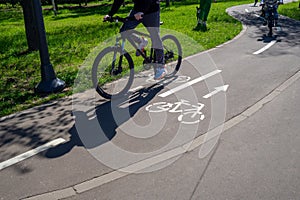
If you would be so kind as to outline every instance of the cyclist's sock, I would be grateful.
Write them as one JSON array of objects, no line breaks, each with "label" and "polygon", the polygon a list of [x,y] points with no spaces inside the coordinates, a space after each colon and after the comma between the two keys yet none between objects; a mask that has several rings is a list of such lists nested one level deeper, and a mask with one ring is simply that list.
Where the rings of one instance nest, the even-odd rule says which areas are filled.
[{"label": "cyclist's sock", "polygon": [[[148,40],[146,38],[142,37],[141,38],[140,37],[141,41],[138,46],[138,49],[142,51],[144,51],[144,49],[147,45],[148,44]],[[136,52],[136,56],[140,56],[140,53],[137,49]]]}]

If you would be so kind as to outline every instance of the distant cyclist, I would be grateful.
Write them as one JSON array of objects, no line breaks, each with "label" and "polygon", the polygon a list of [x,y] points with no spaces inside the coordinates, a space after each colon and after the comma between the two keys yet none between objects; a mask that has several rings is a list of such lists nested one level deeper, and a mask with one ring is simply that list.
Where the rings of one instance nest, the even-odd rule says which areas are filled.
[{"label": "distant cyclist", "polygon": [[[125,33],[125,31],[133,29],[137,27],[141,23],[146,27],[150,34],[152,42],[152,46],[155,50],[155,57],[157,64],[155,70],[154,79],[157,80],[162,79],[167,73],[164,63],[164,57],[162,41],[161,41],[159,28],[160,26],[160,4],[159,0],[133,0],[134,6],[130,13],[129,12],[129,17],[133,17],[137,20],[129,20],[124,23],[120,29],[121,35]],[[113,15],[117,13],[120,7],[124,2],[124,0],[114,0],[111,9],[107,15],[103,17],[105,21],[110,19]],[[137,35],[132,35],[134,40],[139,44],[138,47],[141,51],[146,46],[148,42],[145,38],[136,36]],[[137,51],[137,56],[139,55]]]},{"label": "distant cyclist", "polygon": [[[260,3],[260,4],[262,7],[262,14],[261,14],[266,20],[267,18],[269,13],[267,12],[266,11],[265,4],[272,4],[274,5],[273,9],[274,15],[275,26],[278,26],[278,10],[277,12],[278,6],[279,4],[283,4],[283,0],[261,0]],[[267,23],[265,20],[264,25],[268,24]],[[277,3],[278,1],[278,5]]]}]

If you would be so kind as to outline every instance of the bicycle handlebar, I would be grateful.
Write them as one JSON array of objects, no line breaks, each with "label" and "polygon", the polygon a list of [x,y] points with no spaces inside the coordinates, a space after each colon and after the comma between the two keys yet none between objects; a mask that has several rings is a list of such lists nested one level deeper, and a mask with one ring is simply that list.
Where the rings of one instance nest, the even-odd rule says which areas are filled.
[{"label": "bicycle handlebar", "polygon": [[111,17],[106,20],[104,18],[103,22],[120,22],[118,21],[125,23],[123,22],[129,21],[133,21],[137,19],[133,16],[129,17],[124,17],[126,18],[122,17],[116,16],[115,17]]}]

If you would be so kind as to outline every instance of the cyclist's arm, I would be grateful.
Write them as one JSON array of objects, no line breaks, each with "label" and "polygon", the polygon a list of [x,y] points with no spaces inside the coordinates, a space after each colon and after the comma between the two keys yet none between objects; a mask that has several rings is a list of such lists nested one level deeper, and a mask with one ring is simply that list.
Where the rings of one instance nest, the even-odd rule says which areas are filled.
[{"label": "cyclist's arm", "polygon": [[124,2],[124,0],[114,0],[113,4],[110,11],[109,11],[108,15],[111,16],[113,16],[116,12],[117,14],[117,12],[121,6]]}]

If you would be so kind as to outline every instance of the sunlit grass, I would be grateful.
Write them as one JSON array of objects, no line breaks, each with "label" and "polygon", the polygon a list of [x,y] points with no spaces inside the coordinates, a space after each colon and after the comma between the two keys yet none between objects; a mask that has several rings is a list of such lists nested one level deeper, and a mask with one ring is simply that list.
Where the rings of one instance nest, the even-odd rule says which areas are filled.
[{"label": "sunlit grass", "polygon": [[[88,57],[96,51],[99,51],[110,44],[103,42],[119,32],[120,23],[102,23],[102,17],[109,11],[109,6],[101,6],[98,1],[86,7],[65,8],[60,5],[58,16],[54,16],[53,12],[50,8],[43,11],[50,60],[58,77],[66,82],[67,88],[63,93],[41,96],[34,93],[34,86],[40,82],[40,61],[38,52],[34,52],[26,53],[27,45],[22,10],[20,7],[12,8],[5,6],[0,6],[0,68],[1,72],[0,85],[0,117],[54,99],[71,94],[77,74],[79,69],[89,65],[85,70],[86,77],[90,77],[91,59],[87,65]],[[208,20],[208,31],[204,32],[192,30],[196,25],[196,11],[197,1],[187,1],[174,2],[176,3],[167,9],[162,4],[161,19],[164,23],[161,30],[162,35],[169,33],[175,34],[182,44],[184,57],[214,47],[231,39],[241,31],[242,27],[240,22],[227,15],[225,9],[234,5],[250,3],[247,1],[240,1],[218,0],[217,3],[213,3]],[[289,5],[285,5],[280,8],[280,12],[286,13],[299,20],[299,10],[294,14],[294,8],[297,3],[293,3],[290,8]],[[129,4],[125,7],[121,7],[119,16],[125,16],[133,6]],[[135,64],[141,68],[142,60],[133,56]],[[128,51],[132,54],[134,50],[129,48]]]},{"label": "sunlit grass", "polygon": [[298,20],[300,20],[300,14],[299,1],[295,2],[294,2],[286,4],[280,5],[278,9],[279,14],[290,17],[291,18]]}]

